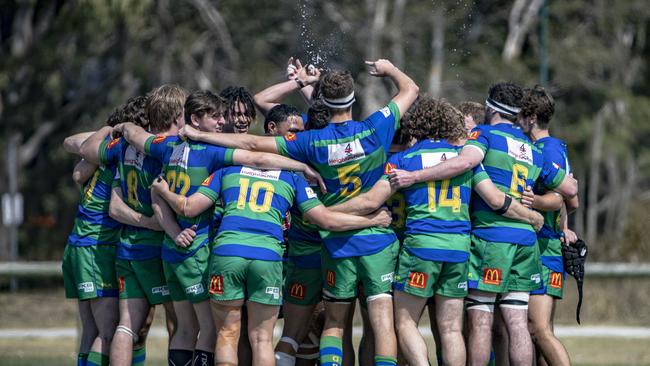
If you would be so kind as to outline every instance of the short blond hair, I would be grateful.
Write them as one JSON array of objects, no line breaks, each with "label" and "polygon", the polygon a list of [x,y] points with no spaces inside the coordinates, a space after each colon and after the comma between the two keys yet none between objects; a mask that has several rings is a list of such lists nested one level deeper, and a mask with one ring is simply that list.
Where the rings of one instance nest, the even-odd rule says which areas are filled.
[{"label": "short blond hair", "polygon": [[178,85],[174,84],[165,84],[151,91],[148,97],[146,108],[147,113],[152,132],[162,132],[168,130],[176,119],[183,114],[184,106],[188,93],[185,89]]}]

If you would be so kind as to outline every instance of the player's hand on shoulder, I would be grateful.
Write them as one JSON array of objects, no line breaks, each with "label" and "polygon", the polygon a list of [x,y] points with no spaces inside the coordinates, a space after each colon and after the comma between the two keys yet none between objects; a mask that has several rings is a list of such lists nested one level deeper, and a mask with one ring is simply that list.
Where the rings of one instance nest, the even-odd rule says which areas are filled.
[{"label": "player's hand on shoulder", "polygon": [[370,68],[369,73],[374,76],[379,76],[377,77],[385,76],[395,69],[395,67],[389,60],[385,59],[380,59],[375,61],[365,61],[365,64]]},{"label": "player's hand on shoulder", "polygon": [[151,186],[151,190],[156,192],[160,192],[164,191],[169,190],[169,186],[165,179],[164,179],[162,175],[159,175],[153,182]]},{"label": "player's hand on shoulder", "polygon": [[532,210],[535,199],[535,195],[533,192],[531,187],[526,187],[522,193],[521,202],[524,206]]},{"label": "player's hand on shoulder", "polygon": [[390,183],[397,190],[408,187],[415,183],[415,172],[412,172],[400,169],[394,169],[389,173]]},{"label": "player's hand on shoulder", "polygon": [[177,132],[179,137],[184,139],[197,140],[199,136],[200,133],[201,132],[190,125],[186,124]]},{"label": "player's hand on shoulder", "polygon": [[383,207],[370,214],[373,216],[373,220],[376,222],[376,226],[383,227],[389,227],[392,221],[392,216],[390,212],[387,208]]}]

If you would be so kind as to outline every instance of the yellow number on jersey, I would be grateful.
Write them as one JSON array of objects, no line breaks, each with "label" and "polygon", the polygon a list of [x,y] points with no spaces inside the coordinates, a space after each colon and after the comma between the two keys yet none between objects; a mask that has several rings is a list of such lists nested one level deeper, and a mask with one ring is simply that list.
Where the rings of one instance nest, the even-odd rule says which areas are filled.
[{"label": "yellow number on jersey", "polygon": [[405,223],[405,218],[406,216],[405,211],[406,205],[404,197],[402,194],[395,194],[386,201],[386,205],[390,207],[392,214],[395,218],[392,223],[392,227],[400,228],[404,227]]},{"label": "yellow number on jersey", "polygon": [[100,174],[100,169],[97,169],[93,175],[93,176],[91,180],[85,189],[85,197],[86,199],[90,199],[92,198],[92,194],[97,182],[98,178]]},{"label": "yellow number on jersey", "polygon": [[[441,181],[440,193],[438,202],[436,202],[436,193],[435,182],[431,181],[427,182],[428,198],[428,208],[430,212],[436,212],[437,206],[442,207],[450,207],[454,213],[460,212],[462,205],[460,191],[460,186],[449,187],[451,183],[449,179]],[[452,197],[448,199],[450,188],[451,190]]]},{"label": "yellow number on jersey", "polygon": [[127,187],[127,202],[132,206],[136,206],[139,204],[137,190],[137,185],[138,181],[137,177],[137,173],[135,170],[131,170],[127,175],[127,181],[126,179]]},{"label": "yellow number on jersey", "polygon": [[169,184],[170,191],[175,192],[178,187],[179,191],[178,194],[184,196],[186,195],[190,188],[190,178],[185,172],[181,171],[177,173],[176,171],[167,171],[166,179]]},{"label": "yellow number on jersey", "polygon": [[[353,197],[357,195],[361,189],[362,182],[360,177],[351,174],[361,171],[359,163],[341,167],[337,169],[338,175],[339,180],[342,186],[341,192],[340,193],[342,197],[346,197],[351,196]],[[353,189],[351,191],[349,188],[350,183],[353,185]]]},{"label": "yellow number on jersey", "polygon": [[528,175],[528,169],[526,166],[519,164],[514,164],[513,167],[512,177],[509,194],[514,198],[520,198],[522,194],[523,190],[525,190],[526,186],[526,182]]},{"label": "yellow number on jersey", "polygon": [[[270,210],[274,193],[274,187],[271,183],[263,181],[255,181],[250,188],[251,190],[248,202],[249,207],[253,212],[260,213],[268,212]],[[247,196],[250,179],[246,178],[240,178],[239,182],[240,186],[240,190],[237,203],[237,209],[243,210],[246,205],[246,196]],[[263,188],[264,199],[262,205],[258,205],[257,202],[258,196]]]}]

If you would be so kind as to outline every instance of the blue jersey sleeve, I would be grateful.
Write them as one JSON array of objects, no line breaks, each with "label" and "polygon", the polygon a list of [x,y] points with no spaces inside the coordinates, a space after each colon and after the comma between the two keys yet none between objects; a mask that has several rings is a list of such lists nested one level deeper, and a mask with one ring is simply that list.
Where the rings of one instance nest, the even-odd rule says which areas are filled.
[{"label": "blue jersey sleeve", "polygon": [[374,129],[381,139],[382,144],[384,147],[385,151],[388,151],[393,139],[395,132],[400,126],[400,112],[398,107],[392,100],[388,105],[370,115],[364,122]]},{"label": "blue jersey sleeve", "polygon": [[205,162],[208,167],[208,171],[214,171],[224,167],[233,165],[233,155],[234,149],[227,148],[215,145],[205,144],[206,149],[204,157],[208,160]]},{"label": "blue jersey sleeve", "polygon": [[174,142],[179,138],[176,136],[172,136],[158,135],[156,136],[151,136],[146,140],[145,145],[145,154],[153,157],[164,164],[166,155],[173,149],[169,145]]},{"label": "blue jersey sleeve", "polygon": [[311,135],[310,131],[306,131],[295,133],[291,132],[283,136],[275,136],[276,146],[279,154],[307,164],[309,161],[308,153],[311,139]]},{"label": "blue jersey sleeve", "polygon": [[305,179],[296,174],[292,174],[294,186],[296,190],[294,205],[296,207],[303,213],[304,213],[317,206],[322,204],[318,198],[316,194]]},{"label": "blue jersey sleeve", "polygon": [[219,199],[221,188],[221,179],[223,174],[223,170],[219,169],[207,177],[201,184],[196,193],[199,193],[211,199],[213,203],[217,203]]},{"label": "blue jersey sleeve", "polygon": [[490,146],[489,139],[487,135],[486,130],[480,127],[475,127],[471,132],[468,139],[465,144],[465,147],[471,146],[473,148],[477,148],[485,155]]},{"label": "blue jersey sleeve", "polygon": [[111,140],[108,137],[100,144],[98,153],[99,157],[100,163],[106,165],[113,165],[118,163],[123,148],[124,138],[119,138]]}]

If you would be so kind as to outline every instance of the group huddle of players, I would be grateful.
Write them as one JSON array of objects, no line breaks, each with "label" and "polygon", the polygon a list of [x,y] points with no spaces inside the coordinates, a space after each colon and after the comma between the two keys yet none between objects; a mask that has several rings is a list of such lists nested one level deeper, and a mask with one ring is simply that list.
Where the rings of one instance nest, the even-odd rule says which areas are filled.
[{"label": "group huddle of players", "polygon": [[[484,103],[466,102],[458,106],[420,94],[415,82],[386,59],[366,63],[371,75],[391,79],[398,93],[384,106],[362,121],[353,121],[354,81],[349,71],[323,71],[290,58],[286,80],[251,96],[243,87],[228,87],[218,95],[206,90],[189,93],[178,85],[162,85],[144,96],[132,97],[109,116],[106,128],[67,137],[64,148],[82,157],[72,177],[82,187],[78,212],[63,257],[66,297],[78,299],[82,328],[77,365],[144,365],[146,337],[157,305],[162,304],[166,314],[169,365],[353,365],[352,320],[358,298],[363,320],[363,335],[359,349],[360,365],[429,365],[428,350],[417,325],[427,305],[436,342],[438,364],[451,365],[528,364],[569,365],[569,355],[551,331],[555,300],[561,298],[564,282],[561,246],[576,239],[567,226],[566,214],[577,208],[577,183],[570,174],[565,143],[549,135],[549,126],[554,110],[554,99],[540,86],[528,89],[507,82],[491,85]],[[309,106],[306,114],[279,101],[298,90]],[[263,113],[266,137],[247,134],[258,108]],[[274,349],[273,329],[280,313],[284,320],[282,336]]]}]

